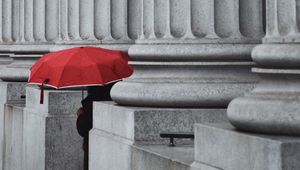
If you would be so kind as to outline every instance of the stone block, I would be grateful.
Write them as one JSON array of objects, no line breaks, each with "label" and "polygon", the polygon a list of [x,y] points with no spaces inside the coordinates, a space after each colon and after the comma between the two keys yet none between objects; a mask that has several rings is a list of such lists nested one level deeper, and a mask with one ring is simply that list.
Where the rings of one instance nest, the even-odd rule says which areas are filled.
[{"label": "stone block", "polygon": [[173,132],[193,132],[193,123],[208,122],[222,122],[227,121],[225,109],[194,109],[160,108],[126,107],[118,105],[112,102],[94,102],[93,128],[97,129],[132,140],[140,142],[162,142],[161,138],[159,137],[159,133],[168,131]]},{"label": "stone block", "polygon": [[4,138],[4,170],[19,170],[23,169],[23,156],[22,158],[23,150],[23,146],[22,148],[23,142],[23,112],[24,104],[6,104],[5,115],[4,114],[5,119]]},{"label": "stone block", "polygon": [[24,99],[21,99],[21,96],[25,94],[25,83],[23,82],[0,82],[0,127],[0,168],[4,168],[3,166],[4,144],[4,124],[5,119],[4,116],[5,108],[5,104],[9,103],[11,104],[15,103],[16,104],[20,103],[24,103]]},{"label": "stone block", "polygon": [[[226,122],[225,109],[195,109],[151,108],[131,107],[119,106],[112,102],[94,102],[93,124],[93,128],[90,132],[90,153],[89,164],[90,170],[106,169],[115,170],[124,170],[141,169],[148,158],[152,160],[156,163],[158,168],[162,168],[168,166],[169,168],[174,167],[186,167],[182,165],[170,164],[171,160],[160,157],[152,157],[151,154],[145,153],[147,155],[144,160],[138,160],[139,155],[144,153],[135,147],[139,144],[147,145],[156,144],[164,144],[169,143],[167,139],[163,140],[159,137],[159,133],[164,131],[179,132],[177,131],[193,132],[193,124],[199,122]],[[176,140],[177,144],[192,144],[191,140]]]},{"label": "stone block", "polygon": [[174,147],[169,147],[166,145],[134,145],[132,148],[132,169],[135,170],[154,170],[152,169],[159,170],[190,170],[190,166],[194,159],[194,149],[193,144],[189,145],[181,145]]},{"label": "stone block", "polygon": [[79,170],[83,169],[83,162],[82,139],[78,134],[76,128],[76,118],[73,112],[80,106],[81,96],[81,91],[75,91],[45,90],[44,104],[39,104],[40,89],[31,87],[27,87],[27,91],[26,106],[24,110],[24,155],[24,170],[30,170],[34,169],[39,170],[53,169],[58,170],[62,169],[65,170]]},{"label": "stone block", "polygon": [[131,167],[132,150],[131,148],[133,144],[133,141],[101,131],[96,129],[92,129],[90,132],[89,145],[89,169],[92,170],[128,170],[132,170]]},{"label": "stone block", "polygon": [[212,168],[226,170],[296,170],[300,169],[299,156],[300,158],[300,137],[280,136],[265,135],[241,132],[236,130],[229,124],[210,124],[206,125],[202,124],[195,124],[195,131],[195,164],[201,164]]}]

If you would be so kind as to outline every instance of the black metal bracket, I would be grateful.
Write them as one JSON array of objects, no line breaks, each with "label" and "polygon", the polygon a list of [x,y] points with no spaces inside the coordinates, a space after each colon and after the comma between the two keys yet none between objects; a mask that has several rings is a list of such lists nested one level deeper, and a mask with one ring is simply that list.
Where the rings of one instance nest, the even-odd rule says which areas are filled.
[{"label": "black metal bracket", "polygon": [[174,147],[175,145],[174,138],[185,138],[194,139],[194,133],[192,132],[162,132],[164,133],[160,133],[160,137],[163,138],[169,138],[169,145],[167,146]]}]

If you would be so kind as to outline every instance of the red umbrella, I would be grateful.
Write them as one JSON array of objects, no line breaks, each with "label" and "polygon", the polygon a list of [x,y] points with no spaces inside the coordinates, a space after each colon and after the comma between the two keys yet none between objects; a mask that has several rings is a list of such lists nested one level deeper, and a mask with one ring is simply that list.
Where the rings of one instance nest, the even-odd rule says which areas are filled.
[{"label": "red umbrella", "polygon": [[36,84],[41,85],[41,103],[43,103],[43,86],[49,86],[57,89],[73,87],[86,86],[91,86],[104,85],[116,81],[123,79],[121,78],[129,77],[133,72],[132,68],[128,65],[129,57],[127,54],[120,51],[111,50],[93,47],[77,47],[46,54],[41,58],[30,68],[29,84]]}]

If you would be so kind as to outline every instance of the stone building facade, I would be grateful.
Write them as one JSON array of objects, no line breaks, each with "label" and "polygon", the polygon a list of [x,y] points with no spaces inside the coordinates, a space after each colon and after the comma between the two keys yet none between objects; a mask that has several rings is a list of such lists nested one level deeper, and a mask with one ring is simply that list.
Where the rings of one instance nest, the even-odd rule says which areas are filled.
[{"label": "stone building facade", "polygon": [[[39,88],[26,85],[30,66],[45,53],[75,46],[95,46],[126,51],[134,59],[129,63],[134,69],[133,75],[113,87],[111,94],[113,102],[94,102],[94,126],[90,134],[90,170],[150,170],[154,169],[169,170],[177,169],[208,170],[299,170],[300,139],[299,92],[299,0],[90,0],[0,0],[0,7],[0,92],[0,166],[4,170],[82,169],[81,139],[76,133],[73,113],[80,104],[81,92],[74,90],[57,90],[47,89],[45,93],[45,104],[39,105]],[[166,132],[194,132],[195,140],[177,140],[176,147],[171,148],[166,145],[167,141],[159,137],[159,133]]]}]

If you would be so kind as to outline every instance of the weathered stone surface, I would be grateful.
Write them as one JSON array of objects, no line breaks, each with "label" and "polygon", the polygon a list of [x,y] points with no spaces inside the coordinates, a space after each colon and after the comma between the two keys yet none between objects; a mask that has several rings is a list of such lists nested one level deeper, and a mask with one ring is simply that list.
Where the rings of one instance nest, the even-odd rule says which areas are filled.
[{"label": "weathered stone surface", "polygon": [[233,125],[239,129],[253,132],[274,134],[295,135],[300,135],[299,99],[300,95],[300,72],[299,68],[300,64],[299,49],[299,25],[297,25],[297,19],[300,15],[298,10],[296,1],[285,1],[281,0],[275,1],[269,0],[266,4],[266,26],[266,35],[263,40],[264,44],[259,45],[252,50],[252,58],[257,64],[257,68],[253,68],[253,72],[259,75],[261,79],[256,88],[248,95],[235,99],[229,104],[228,111],[228,118]]},{"label": "weathered stone surface", "polygon": [[80,107],[81,95],[81,91],[62,91],[46,90],[45,95],[44,104],[39,104],[40,90],[32,87],[28,87],[27,92],[26,105],[24,119],[24,169],[28,170],[35,169],[43,170],[50,169],[56,169],[79,170],[83,168],[83,154],[81,146],[82,144],[82,139],[78,134],[76,128],[76,119],[74,114],[75,108]]},{"label": "weathered stone surface", "polygon": [[166,145],[134,145],[132,148],[132,169],[135,170],[151,170],[155,169],[160,170],[190,170],[190,164],[193,162],[194,158],[194,149],[193,145],[178,145],[175,147],[169,147]]},{"label": "weathered stone surface", "polygon": [[9,56],[12,58],[12,62],[8,65],[6,65],[2,70],[1,68],[0,77],[3,81],[9,81],[13,82],[16,81],[23,82],[27,82],[30,72],[29,70],[30,68],[35,62],[38,59],[43,55],[41,54],[21,54],[23,55],[17,54],[13,54]]},{"label": "weathered stone surface", "polygon": [[5,119],[4,136],[4,155],[4,165],[3,169],[6,170],[19,170],[23,169],[23,127],[24,118],[23,120],[24,112],[23,113],[24,104],[6,104],[5,115],[4,114]]},{"label": "weathered stone surface", "polygon": [[[12,58],[10,58],[10,55],[12,54],[8,53],[0,53],[0,71],[2,68],[2,66],[9,64],[12,62]],[[1,52],[1,48],[0,50]]]},{"label": "weathered stone surface", "polygon": [[0,96],[1,94],[0,101],[0,165],[1,169],[3,166],[3,162],[4,158],[3,159],[4,151],[4,134],[5,116],[4,117],[5,110],[5,104],[10,103],[10,104],[15,103],[20,103],[24,102],[24,99],[21,99],[21,95],[24,95],[25,93],[25,83],[11,82],[0,82]]},{"label": "weathered stone surface", "polygon": [[[197,122],[226,122],[225,109],[196,109],[154,108],[131,107],[119,106],[112,102],[94,102],[93,124],[93,128],[90,134],[90,158],[89,163],[91,170],[102,169],[108,168],[114,170],[124,169],[125,170],[131,170],[135,165],[137,169],[147,162],[137,162],[133,166],[133,152],[135,152],[133,148],[135,144],[166,144],[169,142],[167,139],[163,140],[159,137],[159,133],[164,131],[177,132],[193,132],[193,124]],[[166,167],[169,161],[171,160],[160,157],[153,157],[147,153],[145,153],[146,157],[153,160],[154,162],[158,161],[157,167]],[[191,144],[192,140],[176,140],[176,144],[180,145],[185,144]],[[185,167],[187,166],[174,164],[168,167]],[[142,151],[136,150],[135,156],[138,157],[139,154],[143,154]],[[152,151],[156,151],[159,152],[157,148],[154,147]],[[166,156],[170,155],[171,150]]]},{"label": "weathered stone surface", "polygon": [[132,140],[142,142],[162,142],[160,137],[158,133],[167,131],[174,132],[193,132],[193,124],[197,122],[222,122],[227,121],[225,115],[225,109],[175,109],[151,108],[129,107],[119,106],[112,102],[95,102],[94,105],[93,124],[93,128],[97,129]]},{"label": "weathered stone surface", "polygon": [[90,131],[89,138],[89,169],[92,170],[104,169],[115,170],[132,170],[131,168],[131,164],[132,154],[131,149],[133,142],[132,140],[109,133],[104,132],[97,129],[93,129]]},{"label": "weathered stone surface", "polygon": [[151,170],[155,169],[160,170],[188,170],[190,167],[190,165],[193,161],[193,149],[192,145],[179,145],[175,147],[169,147],[166,145],[135,145],[132,140],[117,136],[97,129],[93,129],[90,133],[90,144],[93,148],[90,151],[90,169],[94,169],[129,170]]},{"label": "weathered stone surface", "polygon": [[237,131],[229,124],[209,124],[205,125],[201,124],[195,124],[195,160],[198,164],[201,163],[207,166],[211,166],[212,168],[226,170],[264,170],[268,169],[273,170],[296,170],[300,168],[300,165],[298,160],[300,155],[300,137],[278,136],[264,135],[245,133]]},{"label": "weathered stone surface", "polygon": [[250,69],[253,65],[250,55],[252,49],[256,44],[260,43],[263,35],[263,28],[262,1],[258,0],[232,1],[219,1],[215,0],[205,1],[155,1],[141,0],[140,4],[142,16],[141,21],[141,32],[135,44],[130,47],[128,52],[135,62],[130,62],[134,69],[133,75],[129,78],[117,83],[112,90],[112,99],[119,104],[124,105],[132,106],[192,108],[209,107],[225,108],[231,100],[253,89],[254,85],[257,81],[257,76],[252,74]]},{"label": "weathered stone surface", "polygon": [[[279,134],[300,135],[300,114],[299,116],[300,109],[299,105],[300,101],[299,98],[300,88],[300,76],[296,73],[300,70],[291,70],[288,74],[288,70],[270,69],[268,70],[274,74],[263,74],[262,79],[258,86],[248,95],[233,100],[228,107],[227,114],[229,119],[232,124],[242,130],[262,133]],[[267,71],[267,69],[263,69],[263,73]],[[259,68],[254,70],[259,71]]]}]

